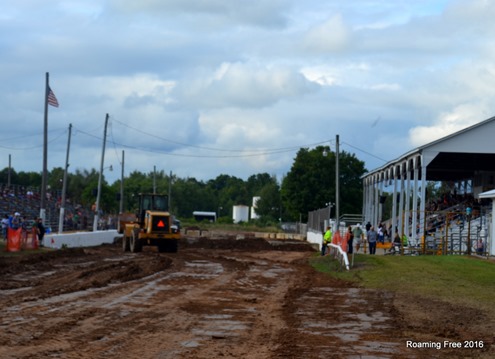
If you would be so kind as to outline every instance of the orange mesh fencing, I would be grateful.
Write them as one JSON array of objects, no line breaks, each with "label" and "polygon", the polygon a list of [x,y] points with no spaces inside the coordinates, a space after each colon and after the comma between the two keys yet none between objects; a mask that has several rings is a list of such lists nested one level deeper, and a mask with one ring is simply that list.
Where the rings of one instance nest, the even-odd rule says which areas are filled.
[{"label": "orange mesh fencing", "polygon": [[36,228],[33,228],[31,231],[30,236],[27,236],[24,241],[23,245],[23,249],[38,249],[39,247],[38,237],[36,232]]},{"label": "orange mesh fencing", "polygon": [[21,229],[16,229],[8,228],[8,238],[6,247],[6,251],[11,252],[16,252],[21,250]]},{"label": "orange mesh fencing", "polygon": [[34,228],[30,231],[23,232],[21,228],[17,229],[8,228],[8,238],[6,248],[6,252],[15,252],[20,251],[24,249],[28,249],[30,250],[39,248],[39,244],[37,236],[36,229]]},{"label": "orange mesh fencing", "polygon": [[341,236],[339,231],[336,231],[333,236],[332,243],[333,244],[341,247],[345,254],[347,251],[347,241]]}]

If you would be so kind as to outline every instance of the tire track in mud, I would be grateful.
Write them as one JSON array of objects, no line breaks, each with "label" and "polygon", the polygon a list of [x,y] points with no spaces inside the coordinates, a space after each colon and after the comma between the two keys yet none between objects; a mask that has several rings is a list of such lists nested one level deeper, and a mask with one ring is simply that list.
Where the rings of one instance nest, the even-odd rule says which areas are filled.
[{"label": "tire track in mud", "polygon": [[[206,259],[204,254],[193,253],[190,257],[176,258],[172,267],[138,279],[117,283],[112,279],[103,288],[94,276],[102,277],[99,272],[108,272],[111,266],[100,264],[92,258],[74,265],[59,266],[60,272],[24,273],[24,288],[18,281],[16,290],[3,290],[2,302],[11,304],[3,311],[0,326],[9,329],[4,335],[0,335],[0,356],[6,357],[15,352],[12,357],[43,357],[56,356],[63,351],[63,357],[94,357],[94,353],[104,357],[134,354],[144,357],[166,357],[164,353],[173,353],[172,357],[190,357],[191,353],[215,357],[220,353],[229,352],[233,341],[246,342],[247,332],[252,332],[253,323],[264,317],[257,308],[265,301],[260,299],[272,290],[274,281],[278,274],[272,270],[266,261],[257,264],[216,255]],[[116,263],[124,271],[135,264],[131,256]],[[143,343],[155,342],[143,354]],[[87,280],[97,284],[93,287],[87,288]],[[245,357],[249,357],[250,349],[244,349]],[[114,278],[115,274],[108,274],[109,278]],[[61,283],[64,276],[68,282]]]},{"label": "tire track in mud", "polygon": [[281,334],[278,339],[281,344],[274,358],[418,358],[415,353],[405,350],[401,334],[397,329],[397,325],[392,306],[386,303],[391,303],[392,298],[391,294],[354,287],[349,284],[319,273],[309,271],[306,267],[306,274],[289,291],[286,297],[284,317],[289,329]]},{"label": "tire track in mud", "polygon": [[256,240],[250,251],[247,242],[223,240],[209,244],[206,248],[186,247],[173,254],[150,252],[123,254],[119,247],[99,247],[66,253],[62,251],[41,256],[43,262],[1,263],[0,268],[10,268],[3,273],[0,284],[0,358],[206,358],[353,358],[358,357],[413,358],[420,354],[405,351],[398,321],[400,317],[391,305],[395,299],[385,292],[360,289],[316,272],[306,263],[312,253],[293,246],[286,252],[281,244],[274,250],[267,250],[266,244]]}]

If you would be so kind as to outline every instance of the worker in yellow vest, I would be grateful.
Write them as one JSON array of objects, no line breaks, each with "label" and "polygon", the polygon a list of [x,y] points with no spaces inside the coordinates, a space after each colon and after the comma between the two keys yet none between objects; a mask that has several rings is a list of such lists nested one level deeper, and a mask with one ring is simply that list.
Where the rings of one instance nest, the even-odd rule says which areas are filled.
[{"label": "worker in yellow vest", "polygon": [[321,255],[324,256],[328,247],[328,244],[330,244],[332,240],[332,235],[331,228],[332,227],[328,226],[325,233],[324,234],[322,246],[321,251]]}]

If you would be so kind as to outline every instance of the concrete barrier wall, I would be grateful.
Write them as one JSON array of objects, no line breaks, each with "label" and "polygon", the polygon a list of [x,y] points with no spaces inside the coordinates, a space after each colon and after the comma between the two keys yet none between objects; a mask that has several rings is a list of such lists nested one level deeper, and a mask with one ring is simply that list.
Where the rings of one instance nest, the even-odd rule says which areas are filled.
[{"label": "concrete barrier wall", "polygon": [[[107,243],[114,243],[116,239],[121,238],[123,234],[118,234],[117,230],[109,230],[107,231],[86,232],[66,233],[61,234],[53,233],[46,234],[43,241],[45,247],[59,249],[63,247],[81,247],[96,246]],[[253,233],[254,236],[268,239],[291,240],[298,240],[302,241],[306,240],[305,236],[294,234],[268,233],[263,233]],[[320,247],[322,240],[322,233],[307,232],[307,242],[316,244]],[[200,235],[199,231],[189,231],[187,235],[195,237]],[[209,231],[206,231],[202,235],[207,237],[211,236]]]},{"label": "concrete barrier wall", "polygon": [[86,232],[66,233],[59,234],[53,233],[45,234],[43,242],[45,247],[59,249],[63,247],[81,247],[96,246],[107,243],[114,243],[115,239],[123,236],[116,231],[118,230],[109,230],[107,231]]},{"label": "concrete barrier wall", "polygon": [[314,244],[318,244],[320,247],[323,241],[323,234],[319,232],[315,232],[309,231],[307,233],[307,241]]},{"label": "concrete barrier wall", "polygon": [[[268,239],[287,240],[306,241],[306,236],[300,234],[286,233],[255,232],[241,232],[236,234],[236,232],[232,232],[233,235],[237,235],[240,238],[254,237],[259,238]],[[204,237],[209,238],[216,235],[221,235],[219,236],[226,234],[222,231],[218,231],[214,230],[210,231],[206,230],[187,230],[187,232],[181,232],[185,235],[191,237]]]}]

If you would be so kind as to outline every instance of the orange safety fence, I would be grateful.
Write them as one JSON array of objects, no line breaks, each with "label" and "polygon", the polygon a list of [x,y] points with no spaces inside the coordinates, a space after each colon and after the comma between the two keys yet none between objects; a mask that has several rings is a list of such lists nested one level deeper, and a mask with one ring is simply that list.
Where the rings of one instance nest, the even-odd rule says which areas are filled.
[{"label": "orange safety fence", "polygon": [[336,231],[333,236],[332,240],[332,244],[339,246],[343,251],[345,254],[347,251],[347,240],[346,240],[341,236],[339,231]]},{"label": "orange safety fence", "polygon": [[342,269],[344,265],[348,271],[350,267],[349,262],[347,254],[347,235],[344,239],[338,231],[332,236],[332,241],[329,245],[329,254],[333,256],[339,260],[341,265]]},{"label": "orange safety fence", "polygon": [[6,252],[15,252],[20,251],[24,249],[38,249],[39,246],[38,238],[35,227],[30,231],[25,231],[23,232],[21,228],[17,229],[8,228],[8,236],[6,248]]}]

